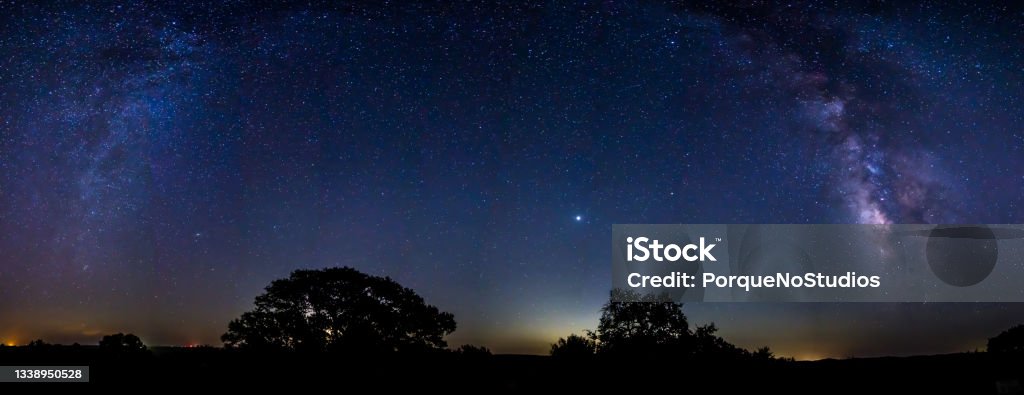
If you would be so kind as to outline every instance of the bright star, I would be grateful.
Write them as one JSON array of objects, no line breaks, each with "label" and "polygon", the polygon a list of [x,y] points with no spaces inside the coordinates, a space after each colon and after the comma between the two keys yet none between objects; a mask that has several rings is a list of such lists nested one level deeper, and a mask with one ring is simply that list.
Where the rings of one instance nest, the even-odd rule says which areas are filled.
[{"label": "bright star", "polygon": [[577,215],[576,214],[575,219],[577,222],[582,220],[582,216],[581,215]]}]

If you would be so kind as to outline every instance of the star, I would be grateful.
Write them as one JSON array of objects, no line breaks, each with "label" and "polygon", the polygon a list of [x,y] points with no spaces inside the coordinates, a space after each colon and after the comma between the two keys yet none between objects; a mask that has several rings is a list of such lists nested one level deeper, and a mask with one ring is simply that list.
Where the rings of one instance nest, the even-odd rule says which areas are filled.
[{"label": "star", "polygon": [[576,215],[575,217],[575,221],[580,222],[581,222],[583,218],[582,217],[581,215]]}]

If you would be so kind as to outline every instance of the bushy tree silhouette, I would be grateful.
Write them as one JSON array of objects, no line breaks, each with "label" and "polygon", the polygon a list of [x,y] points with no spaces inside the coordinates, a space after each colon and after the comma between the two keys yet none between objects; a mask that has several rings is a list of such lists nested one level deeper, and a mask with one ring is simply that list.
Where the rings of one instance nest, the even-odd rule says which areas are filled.
[{"label": "bushy tree silhouette", "polygon": [[427,304],[413,291],[386,277],[370,276],[349,267],[317,270],[296,270],[287,278],[273,281],[255,301],[255,309],[230,322],[228,330],[222,337],[226,347],[312,351],[339,350],[365,352],[385,352],[441,349],[447,347],[444,337],[455,330],[456,324],[452,315]]},{"label": "bushy tree silhouette", "polygon": [[566,338],[561,338],[551,346],[550,354],[554,357],[581,357],[595,355],[615,357],[637,355],[669,357],[694,357],[705,360],[723,360],[752,359],[773,360],[775,355],[765,346],[753,353],[728,342],[716,335],[717,328],[713,323],[690,330],[686,316],[682,311],[682,304],[673,301],[665,294],[640,294],[630,290],[614,289],[610,299],[602,308],[597,331],[588,332],[586,337],[573,334]]},{"label": "bushy tree silhouette", "polygon": [[147,347],[143,343],[136,335],[132,334],[116,333],[118,334],[107,335],[102,338],[99,343],[100,350],[112,353],[139,353],[147,351]]},{"label": "bushy tree silhouette", "polygon": [[575,359],[584,359],[592,357],[597,353],[597,344],[593,339],[579,335],[572,334],[565,338],[559,338],[557,342],[551,345],[550,354],[553,358]]},{"label": "bushy tree silhouette", "polygon": [[1024,325],[1017,325],[1002,332],[998,335],[988,340],[987,345],[987,351],[991,353],[1024,353]]},{"label": "bushy tree silhouette", "polygon": [[627,290],[615,289],[611,298],[602,308],[598,327],[593,336],[597,343],[599,351],[604,354],[662,354],[666,353],[681,354],[690,354],[693,349],[693,341],[687,319],[681,310],[682,304],[673,301],[666,295],[640,294]]}]

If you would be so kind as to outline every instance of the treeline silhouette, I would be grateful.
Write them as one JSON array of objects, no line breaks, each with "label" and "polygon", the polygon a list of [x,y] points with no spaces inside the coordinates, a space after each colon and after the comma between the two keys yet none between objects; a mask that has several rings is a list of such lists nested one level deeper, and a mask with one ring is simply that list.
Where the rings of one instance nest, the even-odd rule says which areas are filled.
[{"label": "treeline silhouette", "polygon": [[906,392],[1019,393],[1024,368],[1024,325],[1011,328],[989,340],[987,352],[920,357],[831,360],[808,362],[776,357],[768,347],[748,351],[719,337],[714,323],[692,328],[680,305],[664,296],[615,291],[603,306],[597,327],[580,335],[571,333],[551,344],[549,356],[493,355],[486,347],[466,345],[451,349],[443,338],[457,329],[454,316],[426,303],[423,298],[389,278],[368,275],[347,267],[317,270],[296,270],[289,277],[273,281],[255,300],[254,308],[231,321],[222,339],[225,347],[147,347],[136,335],[120,333],[104,336],[97,345],[51,345],[39,339],[20,347],[0,347],[0,365],[89,365],[93,385],[121,385],[135,383],[212,383],[254,387],[269,384],[301,385],[324,382],[344,388],[403,390],[450,389],[481,391],[629,391],[658,389],[679,392],[704,391],[814,393],[842,391]]}]

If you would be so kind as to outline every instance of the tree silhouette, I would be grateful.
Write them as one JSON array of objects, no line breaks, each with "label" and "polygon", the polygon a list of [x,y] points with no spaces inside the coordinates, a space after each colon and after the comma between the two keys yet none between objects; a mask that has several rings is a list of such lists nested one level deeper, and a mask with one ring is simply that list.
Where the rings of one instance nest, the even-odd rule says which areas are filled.
[{"label": "tree silhouette", "polygon": [[27,345],[29,347],[38,348],[42,348],[50,346],[50,345],[43,340],[41,339],[31,340]]},{"label": "tree silhouette", "polygon": [[116,333],[118,334],[107,335],[102,338],[99,343],[100,350],[113,353],[139,353],[144,352],[148,349],[136,335],[132,334]]},{"label": "tree silhouette", "polygon": [[681,309],[683,305],[673,301],[666,295],[641,295],[628,290],[614,289],[610,300],[602,308],[598,328],[593,337],[597,341],[600,352],[604,354],[651,354],[680,353],[687,354],[692,352],[692,337],[687,320]]},{"label": "tree silhouette", "polygon": [[381,352],[441,349],[447,347],[444,336],[454,331],[456,324],[452,315],[427,304],[413,291],[386,277],[370,276],[348,267],[317,270],[296,270],[287,278],[273,281],[255,300],[255,309],[230,322],[228,330],[221,338],[226,347],[312,351],[338,350],[368,352]]},{"label": "tree silhouette", "polygon": [[667,294],[640,294],[630,290],[614,289],[610,299],[602,308],[597,331],[588,332],[586,337],[573,334],[551,345],[550,354],[554,357],[576,358],[594,355],[617,357],[639,355],[665,357],[694,357],[707,360],[711,359],[726,360],[749,359],[773,360],[775,355],[765,346],[753,353],[730,343],[716,335],[717,328],[713,323],[698,327],[691,332],[686,316],[682,311],[682,304],[672,301]]},{"label": "tree silhouette", "polygon": [[574,359],[581,359],[593,357],[597,351],[597,344],[593,339],[575,334],[572,334],[565,338],[559,338],[558,341],[551,346],[550,355],[555,358]]},{"label": "tree silhouette", "polygon": [[987,345],[987,351],[993,353],[1020,353],[1024,352],[1024,325],[1017,325],[988,340]]}]

